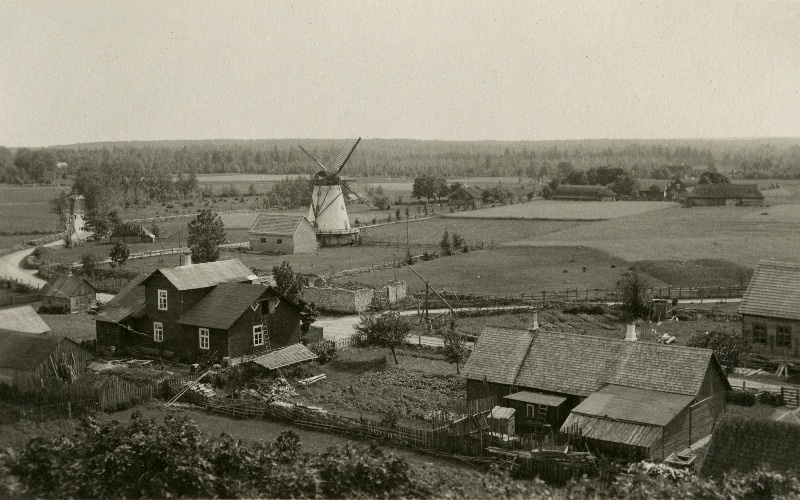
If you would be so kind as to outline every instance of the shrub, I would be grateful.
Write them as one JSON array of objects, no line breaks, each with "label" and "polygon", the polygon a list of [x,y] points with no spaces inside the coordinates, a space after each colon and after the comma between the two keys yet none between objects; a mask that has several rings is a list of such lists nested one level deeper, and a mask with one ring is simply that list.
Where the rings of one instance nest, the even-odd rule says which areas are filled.
[{"label": "shrub", "polygon": [[320,364],[326,364],[334,359],[335,359],[337,353],[336,349],[336,345],[334,341],[327,339],[326,339],[309,344],[308,347],[317,357],[317,362]]},{"label": "shrub", "polygon": [[756,396],[753,392],[741,389],[734,388],[726,394],[726,401],[731,404],[735,405],[744,406],[752,406],[756,404]]},{"label": "shrub", "polygon": [[784,402],[783,398],[781,394],[777,394],[765,391],[758,394],[756,398],[759,404],[770,405],[774,407],[783,406]]},{"label": "shrub", "polygon": [[719,331],[715,330],[710,332],[698,333],[692,336],[686,344],[690,347],[698,347],[712,349],[719,359],[721,363],[729,368],[735,367],[740,365],[742,356],[747,352],[747,344],[743,333],[738,333],[730,331]]}]

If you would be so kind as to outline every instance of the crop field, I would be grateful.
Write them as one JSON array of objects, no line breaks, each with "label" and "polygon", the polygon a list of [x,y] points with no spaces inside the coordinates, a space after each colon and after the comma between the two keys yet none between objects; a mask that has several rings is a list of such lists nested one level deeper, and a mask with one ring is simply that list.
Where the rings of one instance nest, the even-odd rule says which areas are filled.
[{"label": "crop field", "polygon": [[544,200],[538,200],[525,203],[480,209],[472,211],[459,212],[445,215],[449,218],[461,218],[474,219],[478,218],[497,219],[565,220],[586,221],[594,221],[621,218],[633,216],[677,206],[674,202],[632,202],[628,201],[610,202],[595,202]]},{"label": "crop field", "polygon": [[[0,233],[45,231],[54,232],[60,229],[58,215],[51,213],[51,200],[57,197],[60,192],[68,192],[70,188],[53,186],[37,187],[16,187],[0,185]],[[29,238],[23,236],[8,240],[11,244],[2,246],[12,246]]]}]

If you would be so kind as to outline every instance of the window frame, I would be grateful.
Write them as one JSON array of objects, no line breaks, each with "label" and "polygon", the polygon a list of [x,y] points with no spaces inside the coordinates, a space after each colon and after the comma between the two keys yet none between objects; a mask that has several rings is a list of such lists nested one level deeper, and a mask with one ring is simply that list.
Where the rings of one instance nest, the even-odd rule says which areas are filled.
[{"label": "window frame", "polygon": [[283,245],[283,239],[281,238],[277,238],[276,243],[277,244],[281,245],[282,243]]},{"label": "window frame", "polygon": [[[265,334],[263,324],[254,325],[252,331],[253,336],[252,338],[254,347],[265,346]],[[257,336],[260,336],[260,342],[257,342]]]},{"label": "window frame", "polygon": [[[168,291],[165,289],[157,289],[157,306],[158,310],[163,311],[168,311]],[[162,298],[163,300],[163,308],[162,305]]]},{"label": "window frame", "polygon": [[530,403],[526,404],[526,417],[530,419],[534,419],[535,417],[535,413],[536,409],[534,404]]},{"label": "window frame", "polygon": [[[198,334],[199,348],[205,350],[210,350],[210,329],[201,327],[198,327]],[[205,347],[204,344],[204,339],[205,341]]]},{"label": "window frame", "polygon": [[776,347],[785,348],[790,349],[792,344],[792,331],[791,326],[785,325],[776,325],[776,338],[775,343]]},{"label": "window frame", "polygon": [[266,237],[262,237],[261,239],[260,237],[260,242],[263,243],[267,243],[267,239]]},{"label": "window frame", "polygon": [[752,328],[752,336],[753,344],[756,345],[767,346],[767,327],[765,324],[755,323]]},{"label": "window frame", "polygon": [[153,341],[159,343],[163,343],[164,333],[163,322],[153,322]]}]

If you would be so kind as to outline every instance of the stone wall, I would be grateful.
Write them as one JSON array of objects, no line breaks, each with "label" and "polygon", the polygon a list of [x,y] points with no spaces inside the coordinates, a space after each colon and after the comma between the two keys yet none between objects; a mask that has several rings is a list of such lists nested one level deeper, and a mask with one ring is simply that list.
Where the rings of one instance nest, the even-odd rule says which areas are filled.
[{"label": "stone wall", "polygon": [[351,289],[338,288],[316,287],[310,286],[303,289],[303,299],[307,302],[314,302],[318,309],[327,311],[349,313],[360,313],[368,309],[371,303],[375,291],[371,289],[349,290]]}]

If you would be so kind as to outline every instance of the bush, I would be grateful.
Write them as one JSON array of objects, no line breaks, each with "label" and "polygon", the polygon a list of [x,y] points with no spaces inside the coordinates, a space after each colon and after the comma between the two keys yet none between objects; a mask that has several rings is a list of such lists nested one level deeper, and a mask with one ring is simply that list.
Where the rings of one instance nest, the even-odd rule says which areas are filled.
[{"label": "bush", "polygon": [[756,398],[759,404],[769,405],[774,407],[783,406],[784,402],[783,398],[781,394],[776,394],[769,392],[764,391],[758,394]]},{"label": "bush", "polygon": [[726,394],[726,402],[730,404],[741,406],[751,406],[755,405],[757,401],[755,393],[746,390],[734,388]]},{"label": "bush", "polygon": [[710,332],[698,333],[692,336],[686,344],[690,347],[696,347],[712,349],[721,363],[729,368],[740,366],[742,357],[747,351],[747,344],[743,333],[738,333],[730,331],[719,331],[715,330]]},{"label": "bush", "polygon": [[327,339],[326,339],[312,343],[307,346],[317,357],[317,362],[320,364],[326,364],[334,359],[335,359],[337,353],[336,349],[336,345],[334,341]]}]

